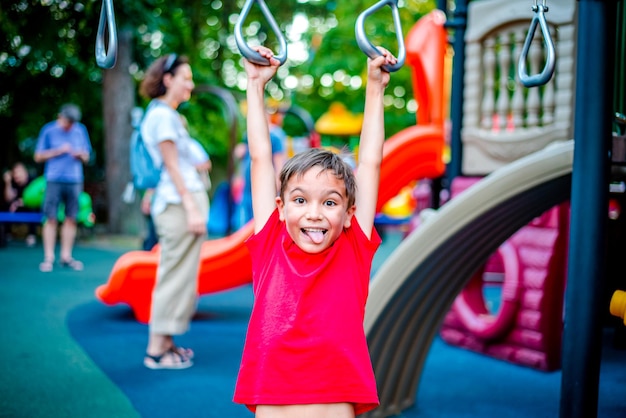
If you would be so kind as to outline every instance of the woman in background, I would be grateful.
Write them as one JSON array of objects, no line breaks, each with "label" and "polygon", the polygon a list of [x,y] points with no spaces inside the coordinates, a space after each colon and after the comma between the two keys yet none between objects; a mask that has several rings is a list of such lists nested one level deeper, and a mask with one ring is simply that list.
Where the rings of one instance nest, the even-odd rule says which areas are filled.
[{"label": "woman in background", "polygon": [[177,110],[178,106],[189,99],[194,86],[191,68],[186,58],[173,53],[156,60],[148,69],[140,87],[140,94],[152,99],[141,127],[141,133],[148,150],[156,164],[162,166],[160,181],[155,189],[151,204],[151,211],[161,248],[156,284],[153,293],[148,343],[144,360],[145,366],[152,369],[182,369],[192,366],[193,350],[175,346],[173,338],[187,331],[196,308],[197,298],[197,277],[201,245],[207,235],[208,198],[204,185],[195,167],[190,143],[191,139]]}]

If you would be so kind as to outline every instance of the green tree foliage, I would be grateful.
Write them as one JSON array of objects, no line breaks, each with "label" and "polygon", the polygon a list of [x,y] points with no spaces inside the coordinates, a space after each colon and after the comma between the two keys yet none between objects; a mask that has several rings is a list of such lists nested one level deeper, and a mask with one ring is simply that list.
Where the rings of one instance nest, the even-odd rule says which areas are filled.
[{"label": "green tree foliage", "polygon": [[[289,53],[287,61],[273,82],[268,85],[268,94],[278,100],[284,100],[304,108],[316,119],[326,112],[332,102],[339,101],[354,113],[363,112],[364,87],[366,72],[366,58],[357,45],[354,33],[356,20],[359,13],[373,5],[376,1],[324,1],[280,2],[276,0],[268,0],[267,4],[271,8],[289,43]],[[410,69],[405,67],[393,75],[387,94],[386,131],[390,135],[415,122],[415,115],[411,109],[412,91]],[[383,46],[395,53],[399,50],[390,8],[384,7],[366,19],[366,32],[373,44]],[[258,21],[259,25],[246,24],[252,34],[247,40],[251,45],[260,43],[277,49],[275,37],[258,9],[253,6],[245,24]],[[407,33],[417,20],[435,7],[434,1],[424,0],[399,1],[403,35]],[[236,51],[226,59],[234,60],[223,71],[222,80],[229,88],[243,92],[241,59]],[[302,124],[294,123],[295,131],[290,133],[291,124],[287,121],[288,134],[298,134],[297,129],[302,128]],[[232,45],[232,33],[227,34],[227,45]]]},{"label": "green tree foliage", "polygon": [[[32,154],[33,140],[42,124],[55,117],[59,107],[63,102],[72,101],[79,103],[86,115],[97,112],[100,94],[97,87],[100,77],[91,52],[84,46],[92,42],[94,34],[89,24],[90,9],[92,4],[52,2],[42,7],[43,2],[22,0],[14,2],[3,2],[0,7],[0,124],[4,129],[6,156],[16,158],[18,151],[18,139],[25,140],[24,149]],[[92,118],[85,118],[92,131],[97,131],[97,121]],[[82,90],[92,92],[89,102],[79,97]]]},{"label": "green tree foliage", "polygon": [[[102,169],[104,148],[102,130],[102,70],[95,65],[94,48],[101,1],[25,0],[0,3],[0,124],[4,129],[4,148],[7,152],[0,158],[0,166],[5,166],[19,159],[30,162],[39,130],[43,124],[55,118],[61,103],[76,102],[83,110],[83,121],[89,130],[96,157],[91,176],[97,176]],[[154,27],[158,23],[148,11],[152,9],[149,1],[124,0],[115,2],[118,28],[135,27],[139,21],[148,22]]]},{"label": "green tree foliage", "polygon": [[[305,73],[313,77],[313,84],[307,88],[299,89],[294,92],[294,101],[301,103],[315,103],[310,110],[316,120],[328,107],[329,103],[336,101],[343,103],[351,112],[363,112],[364,91],[366,72],[366,60],[356,43],[354,32],[356,20],[360,12],[372,6],[377,2],[360,0],[336,2],[332,17],[316,25],[317,20],[312,21],[311,31],[306,34],[310,47],[311,60],[291,70],[302,78]],[[410,109],[409,103],[412,98],[411,73],[408,65],[392,75],[386,98],[386,131],[389,136],[410,125],[415,123],[415,115]],[[390,8],[384,6],[365,20],[365,31],[373,45],[381,45],[397,55],[398,47],[395,29]],[[419,18],[434,8],[434,1],[411,0],[399,3],[402,31],[405,36]]]}]

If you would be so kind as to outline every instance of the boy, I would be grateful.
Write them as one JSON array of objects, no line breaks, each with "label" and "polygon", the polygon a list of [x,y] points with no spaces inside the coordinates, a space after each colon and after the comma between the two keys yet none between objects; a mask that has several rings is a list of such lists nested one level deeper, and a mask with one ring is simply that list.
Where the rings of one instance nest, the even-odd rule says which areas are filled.
[{"label": "boy", "polygon": [[264,87],[274,75],[279,65],[269,49],[260,46],[257,51],[271,62],[269,66],[259,66],[246,61],[249,147],[252,164],[252,197],[255,233],[247,242],[253,261],[253,286],[255,298],[234,398],[235,402],[246,404],[260,418],[281,417],[351,418],[378,406],[375,380],[363,328],[363,319],[372,259],[381,241],[373,228],[384,139],[383,95],[390,75],[380,69],[382,65],[394,64],[396,60],[389,52],[381,49],[383,55],[368,61],[368,81],[366,91],[365,110],[356,175],[340,157],[328,151],[315,149],[296,155],[284,165],[280,177],[280,191],[277,195],[268,126],[264,106]]}]

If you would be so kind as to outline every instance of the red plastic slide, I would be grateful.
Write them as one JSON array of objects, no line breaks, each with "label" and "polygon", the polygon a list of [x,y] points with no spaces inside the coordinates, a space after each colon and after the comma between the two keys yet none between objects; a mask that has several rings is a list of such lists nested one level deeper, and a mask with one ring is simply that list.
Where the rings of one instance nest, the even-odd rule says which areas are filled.
[{"label": "red plastic slide", "polygon": [[381,168],[381,175],[377,211],[379,212],[384,204],[399,193],[401,189],[413,180],[419,179],[440,177],[445,172],[445,165],[443,161],[444,140],[443,133],[443,128],[433,125],[416,125],[401,131],[387,140],[383,150],[383,160]]},{"label": "red plastic slide", "polygon": [[[159,256],[158,245],[151,251],[132,251],[122,255],[115,263],[107,283],[98,287],[95,292],[98,299],[106,304],[126,303],[131,307],[138,321],[145,323],[149,322],[152,292],[154,286]],[[251,259],[244,242],[253,233],[253,225],[251,221],[234,234],[224,238],[206,241],[202,246],[198,276],[198,295],[221,291],[251,282]]]},{"label": "red plastic slide", "polygon": [[446,81],[447,76],[446,59],[448,44],[447,32],[444,26],[446,19],[445,14],[440,10],[433,10],[418,21],[411,29],[406,37],[407,63],[412,69],[412,81],[415,100],[418,104],[417,115],[417,124],[401,131],[391,137],[385,142],[377,211],[380,212],[384,204],[399,193],[400,189],[414,180],[428,178],[437,178],[443,175],[445,168],[443,153],[445,144],[444,127],[445,114],[447,107]]}]

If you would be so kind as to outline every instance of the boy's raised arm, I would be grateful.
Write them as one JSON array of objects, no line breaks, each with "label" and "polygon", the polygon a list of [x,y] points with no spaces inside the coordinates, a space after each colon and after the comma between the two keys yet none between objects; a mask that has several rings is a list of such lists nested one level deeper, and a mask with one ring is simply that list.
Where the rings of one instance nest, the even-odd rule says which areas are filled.
[{"label": "boy's raised arm", "polygon": [[264,93],[266,84],[276,73],[279,63],[273,56],[271,50],[259,46],[256,51],[271,61],[269,66],[258,65],[245,60],[245,65],[247,76],[247,128],[248,144],[251,162],[251,179],[252,201],[255,228],[255,232],[259,232],[263,227],[276,207],[276,176],[273,164],[271,144],[264,100]]},{"label": "boy's raised arm", "polygon": [[384,126],[384,111],[383,100],[384,92],[390,78],[389,73],[381,69],[382,65],[394,65],[397,59],[390,53],[382,48],[378,49],[384,54],[374,59],[368,59],[368,78],[367,82],[364,112],[364,120],[361,132],[356,177],[357,184],[356,207],[355,215],[364,233],[369,237],[373,228],[378,195],[383,146],[385,137]]}]

